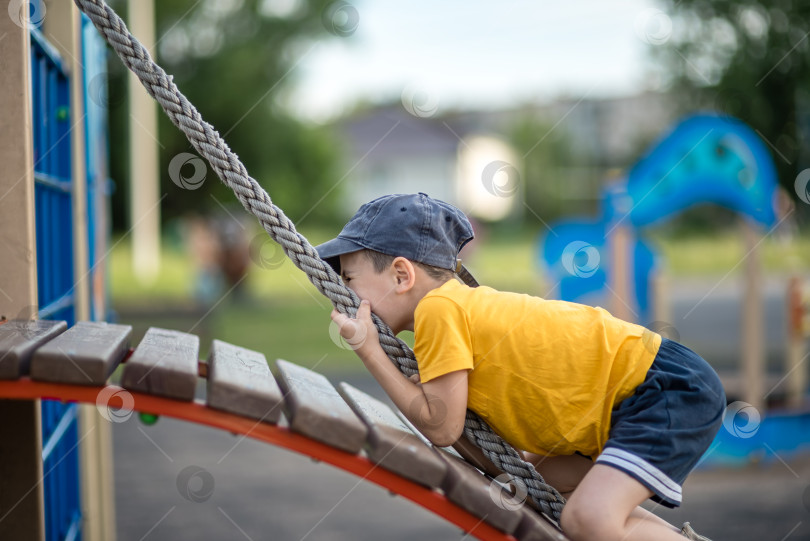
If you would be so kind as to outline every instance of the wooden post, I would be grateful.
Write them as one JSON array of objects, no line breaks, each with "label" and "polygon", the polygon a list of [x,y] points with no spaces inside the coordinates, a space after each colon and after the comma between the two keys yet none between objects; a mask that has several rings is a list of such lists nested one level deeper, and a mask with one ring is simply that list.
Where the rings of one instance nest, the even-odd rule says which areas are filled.
[{"label": "wooden post", "polygon": [[744,240],[744,248],[747,255],[745,259],[743,281],[743,303],[741,336],[742,360],[742,371],[744,386],[744,401],[750,404],[763,413],[766,405],[764,401],[765,358],[762,317],[763,309],[762,303],[761,268],[758,244],[761,239],[761,233],[757,230],[755,225],[743,217],[741,223]]},{"label": "wooden post", "polygon": [[794,408],[799,408],[803,405],[805,392],[807,387],[807,367],[804,363],[806,354],[804,345],[805,341],[805,333],[804,329],[805,311],[800,276],[794,275],[789,279],[786,296],[787,302],[787,354],[786,365],[788,393],[787,398],[787,406]]},{"label": "wooden post", "polygon": [[632,282],[633,255],[632,250],[632,234],[627,226],[615,225],[608,240],[611,256],[609,278],[609,285],[611,289],[611,314],[626,321],[634,322],[636,318],[631,307],[633,303]]},{"label": "wooden post", "polygon": [[[130,175],[130,216],[132,227],[132,244],[133,264],[136,278],[143,283],[151,283],[156,277],[160,264],[160,235],[159,178],[157,113],[157,106],[133,73],[129,73],[128,86],[129,91]],[[153,0],[129,0],[128,5],[128,27],[147,49],[154,53],[155,33]]]},{"label": "wooden post", "polygon": [[[91,288],[88,258],[88,224],[86,142],[84,96],[84,78],[82,62],[81,19],[79,10],[74,3],[61,0],[48,0],[47,5],[47,15],[43,22],[43,34],[60,53],[65,61],[70,74],[71,100],[72,206],[74,275],[76,279],[74,287],[75,316],[77,321],[90,319],[90,296]],[[95,406],[79,405],[78,410],[78,429],[81,440],[79,447],[80,467],[81,507],[83,519],[82,538],[86,541],[115,541],[114,486],[112,460],[112,442],[110,424],[102,418]]]},{"label": "wooden post", "polygon": [[[649,286],[653,305],[651,317],[655,321],[672,325],[671,314],[671,306],[668,288],[668,281],[664,272],[660,267],[656,267],[652,272]],[[667,337],[677,340],[677,337],[669,336]]]},{"label": "wooden post", "polygon": [[[0,119],[0,207],[0,318],[31,317],[37,314],[37,292],[33,158],[33,138],[30,93],[30,35],[25,23],[4,12],[0,19]],[[0,494],[0,538],[24,541],[39,541],[44,539],[44,528],[41,443],[40,405],[38,401],[21,401],[1,400],[0,405]]]}]

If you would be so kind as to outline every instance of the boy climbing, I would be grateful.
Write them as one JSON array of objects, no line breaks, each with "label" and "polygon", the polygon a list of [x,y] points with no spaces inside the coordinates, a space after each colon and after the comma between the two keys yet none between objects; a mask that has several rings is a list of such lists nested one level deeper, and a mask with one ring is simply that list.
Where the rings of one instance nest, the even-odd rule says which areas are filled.
[{"label": "boy climbing", "polygon": [[[469,221],[459,209],[423,194],[385,196],[363,205],[336,238],[317,247],[319,254],[332,265],[362,301],[355,319],[333,311],[332,318],[362,361],[397,406],[422,433],[439,447],[460,442],[467,408],[477,413],[504,439],[522,452],[550,484],[569,497],[561,517],[561,528],[573,540],[675,541],[684,537],[702,540],[686,523],[681,531],[638,506],[649,498],[671,508],[681,504],[681,484],[708,447],[721,424],[726,401],[722,386],[712,368],[694,352],[641,326],[620,320],[599,308],[479,287],[471,288],[454,279],[460,249],[474,237]],[[383,351],[370,316],[371,309],[396,333],[412,330],[420,378],[409,379],[402,375]]]}]

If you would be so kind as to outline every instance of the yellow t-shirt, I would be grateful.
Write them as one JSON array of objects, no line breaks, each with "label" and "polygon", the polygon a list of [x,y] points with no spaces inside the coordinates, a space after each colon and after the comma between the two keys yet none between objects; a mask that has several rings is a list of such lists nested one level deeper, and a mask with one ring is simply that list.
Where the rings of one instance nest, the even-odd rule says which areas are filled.
[{"label": "yellow t-shirt", "polygon": [[615,318],[603,309],[562,301],[548,300],[523,294],[496,291],[488,287],[469,288],[452,279],[423,297],[415,311],[414,348],[422,383],[456,370],[468,369],[468,408],[480,415],[505,440],[519,449],[545,455],[568,455],[577,452],[596,458],[607,441],[613,406],[630,395],[643,382],[661,343],[661,336],[641,326]]}]

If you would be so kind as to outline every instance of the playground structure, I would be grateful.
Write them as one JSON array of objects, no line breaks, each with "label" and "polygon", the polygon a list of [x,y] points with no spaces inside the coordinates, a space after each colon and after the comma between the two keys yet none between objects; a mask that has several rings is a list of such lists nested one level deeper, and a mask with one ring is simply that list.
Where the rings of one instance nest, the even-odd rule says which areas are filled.
[{"label": "playground structure", "polygon": [[[9,25],[10,34],[19,39],[14,44],[22,46],[16,66],[20,73],[20,80],[7,83],[21,85],[24,90],[14,95],[19,99],[11,104],[21,107],[9,120],[16,132],[30,137],[35,142],[24,150],[29,152],[10,160],[18,169],[21,178],[28,182],[22,194],[5,202],[0,201],[5,211],[7,203],[11,211],[5,215],[2,229],[4,241],[23,246],[18,255],[0,265],[0,274],[11,277],[9,282],[15,297],[8,308],[3,308],[3,315],[22,316],[22,320],[2,325],[9,334],[9,350],[20,347],[20,343],[29,343],[28,349],[32,351],[29,341],[37,336],[38,325],[31,326],[28,320],[36,311],[30,308],[39,306],[38,314],[41,319],[63,319],[70,324],[51,326],[63,330],[70,325],[70,329],[58,336],[66,336],[69,331],[71,343],[82,344],[86,347],[95,341],[83,336],[83,324],[72,325],[77,321],[84,320],[103,319],[103,276],[98,265],[100,251],[93,251],[105,244],[90,242],[98,237],[92,231],[102,231],[103,211],[97,214],[95,205],[100,203],[103,210],[103,185],[106,180],[103,174],[93,176],[89,174],[91,159],[77,152],[77,148],[89,147],[100,140],[91,136],[90,118],[92,106],[87,96],[88,72],[80,70],[74,54],[74,70],[65,70],[59,54],[49,48],[47,34],[57,29],[45,30],[42,36],[34,32],[29,37],[27,28],[15,29]],[[310,455],[367,478],[414,500],[481,538],[505,538],[504,533],[512,533],[519,538],[561,539],[560,535],[540,517],[524,507],[517,518],[512,514],[504,522],[484,524],[477,518],[484,514],[491,521],[497,521],[498,512],[483,498],[486,485],[486,497],[494,504],[489,492],[492,485],[476,472],[459,478],[465,483],[478,483],[481,488],[466,488],[453,494],[452,474],[447,473],[441,481],[420,481],[429,488],[407,484],[396,477],[386,477],[382,471],[372,466],[375,440],[370,436],[360,444],[368,447],[368,458],[354,454],[350,460],[331,447],[320,447],[302,436],[297,436],[292,432],[296,430],[306,433],[308,424],[296,421],[296,408],[319,402],[314,398],[330,391],[316,375],[298,372],[292,379],[303,379],[307,381],[300,394],[287,387],[289,401],[284,403],[290,414],[289,419],[291,430],[265,428],[267,424],[249,420],[250,428],[244,421],[231,417],[217,418],[210,395],[207,407],[195,402],[189,402],[188,389],[193,388],[198,376],[218,362],[197,364],[196,355],[183,355],[182,369],[153,378],[148,378],[150,367],[138,373],[138,366],[152,366],[164,359],[166,344],[158,345],[150,344],[154,337],[143,341],[126,364],[123,383],[133,400],[134,408],[152,413],[171,415],[197,422],[207,419],[214,419],[210,423],[230,431],[249,435]],[[119,330],[111,330],[110,334],[118,336],[106,344],[101,360],[96,359],[93,369],[105,376],[100,380],[93,376],[92,385],[78,384],[84,375],[69,368],[65,360],[74,361],[73,354],[67,357],[55,354],[52,347],[50,359],[46,354],[48,345],[44,345],[45,352],[38,357],[32,353],[29,367],[22,361],[9,377],[15,381],[2,384],[1,396],[14,400],[0,402],[5,414],[14,416],[15,424],[4,427],[7,435],[20,445],[6,451],[10,454],[4,457],[4,462],[18,464],[13,460],[19,460],[29,469],[16,473],[15,486],[40,486],[32,483],[31,479],[41,478],[43,471],[42,461],[54,460],[57,466],[75,461],[71,454],[77,447],[85,449],[83,442],[69,439],[59,440],[66,434],[75,433],[77,418],[80,423],[95,423],[95,427],[103,427],[105,422],[99,422],[97,412],[92,408],[81,409],[72,404],[64,406],[56,402],[46,401],[42,403],[42,411],[53,406],[57,414],[50,423],[54,436],[47,436],[43,446],[39,441],[39,413],[37,398],[58,398],[65,401],[97,403],[99,396],[110,394],[126,397],[119,388],[105,385],[106,377],[125,351]],[[77,539],[82,523],[93,529],[93,524],[104,523],[108,529],[112,521],[106,518],[96,523],[91,516],[83,518],[78,504],[72,509],[56,509],[69,499],[58,494],[54,497],[44,496],[51,506],[46,508],[45,514],[47,519],[45,529],[49,539]],[[41,87],[33,92],[34,97],[43,96],[42,108],[34,110],[45,112],[41,117],[34,116],[33,128],[25,116],[26,84],[25,71],[29,61],[25,51],[29,39],[36,40],[45,53],[44,67],[40,65]],[[6,516],[22,517],[22,524],[35,525],[38,518],[43,515],[42,506],[36,501],[38,488],[31,497],[27,494],[23,506],[3,501],[0,510]],[[67,470],[62,488],[71,491],[75,501],[79,502],[77,482],[71,483],[71,476],[85,475],[97,469],[98,461],[81,459],[85,466]],[[58,43],[76,43],[82,41],[75,29],[89,23],[68,4],[70,15],[55,22],[68,21],[74,28],[71,40],[63,40]],[[62,126],[62,131],[49,129],[60,122],[81,117],[82,108],[88,109],[85,133],[78,133],[70,123]],[[141,380],[152,382],[147,391],[155,392],[163,386],[182,390],[170,398],[153,398],[138,386]],[[70,155],[72,160],[52,160],[57,171],[45,171],[42,166],[50,161],[44,158],[55,148],[60,148],[62,157]],[[82,483],[81,499],[86,502],[90,498],[85,493],[86,486],[100,494],[105,488],[103,479]],[[358,424],[356,419],[350,422],[351,428],[343,427],[347,433],[354,431],[356,435],[365,428],[368,434],[373,433],[372,423],[359,414],[365,425]],[[379,432],[399,429],[389,413],[380,414],[391,422],[376,425]],[[277,367],[280,384],[291,379],[284,376],[286,369],[295,372],[296,368],[280,363]],[[55,91],[56,99],[48,93],[55,87],[41,82],[53,80],[62,81],[62,90]],[[331,413],[339,402],[335,399],[327,408],[315,408],[313,415]],[[58,384],[40,381],[55,371],[61,373]],[[102,505],[97,499],[95,504],[82,504],[83,509],[95,512]],[[477,495],[480,501],[474,504],[461,501],[470,494]],[[194,350],[194,338],[182,338],[187,344],[182,350]],[[11,175],[8,188],[11,194],[20,182],[14,183]],[[43,195],[53,189],[62,194],[57,198]],[[18,149],[15,144],[3,145],[3,152]],[[256,356],[243,350],[241,361]],[[60,141],[70,141],[70,150],[64,153],[66,143],[59,147]],[[326,432],[323,427],[327,425],[320,424],[315,431],[318,435]],[[448,472],[454,469],[452,460],[444,463]],[[61,446],[68,449],[63,455],[53,453]],[[57,212],[51,206],[54,199],[61,202]],[[240,400],[246,393],[243,387],[237,387]],[[77,90],[65,93],[66,85],[73,85]],[[94,452],[104,454],[102,441]],[[43,437],[49,432],[45,430],[47,423],[42,420]],[[84,73],[84,83],[78,80],[77,73]],[[73,230],[64,227],[66,222],[73,222]],[[272,408],[263,410],[267,413],[280,407],[278,403]],[[55,469],[45,466],[44,471],[50,474]],[[63,271],[67,268],[72,270],[72,277]],[[536,523],[527,530],[525,525],[530,522]],[[95,194],[91,193],[93,185],[99,189]],[[100,428],[93,434],[102,434],[104,429]],[[7,358],[22,358],[15,353]],[[87,365],[83,370],[89,374],[91,369]],[[54,132],[41,137],[42,131]],[[344,394],[353,394],[343,386]],[[318,391],[307,395],[306,389]],[[37,75],[32,80],[36,89]],[[52,341],[58,340],[53,330]],[[400,430],[400,434],[408,435],[408,431]],[[91,50],[86,41],[84,50]],[[25,224],[20,234],[19,224]],[[218,369],[212,368],[212,375],[216,374]],[[445,495],[440,494],[435,488],[440,488]],[[147,353],[138,354],[142,347]],[[91,62],[85,61],[85,70]],[[7,188],[4,180],[0,187]],[[157,335],[167,333],[156,330]],[[36,237],[36,249],[32,247]],[[212,381],[209,376],[209,392]],[[33,173],[30,164],[35,164]],[[4,134],[13,133],[5,129]],[[330,441],[330,445],[341,446]],[[219,366],[229,366],[226,362]],[[78,283],[74,290],[73,282]],[[75,76],[69,77],[67,71]],[[178,373],[183,377],[175,378]]]},{"label": "playground structure", "polygon": [[[497,482],[487,478],[451,450],[434,448],[387,405],[343,382],[336,388],[322,375],[283,360],[276,361],[273,375],[263,354],[214,340],[208,362],[198,362],[199,340],[195,335],[151,327],[135,350],[129,348],[131,326],[82,321],[69,329],[64,321],[10,321],[0,326],[0,398],[18,400],[46,399],[93,404],[104,419],[125,419],[136,410],[154,415],[163,415],[215,427],[304,454],[358,476],[409,499],[480,539],[501,540],[516,539],[564,541],[564,537],[555,527]],[[121,377],[124,388],[105,383],[120,362],[125,362]],[[193,399],[199,376],[207,381],[207,401]]]},{"label": "playground structure", "polygon": [[[74,402],[96,402],[107,387],[100,387],[123,352],[122,330],[92,322],[105,320],[103,260],[106,243],[106,171],[104,94],[91,95],[104,63],[104,47],[85,16],[67,2],[53,3],[46,19],[42,2],[16,2],[0,28],[8,37],[4,47],[10,68],[1,90],[6,95],[2,153],[10,167],[0,184],[6,195],[0,201],[0,238],[13,249],[0,267],[8,291],[2,304],[3,364],[12,383],[4,383],[0,403],[5,420],[3,431],[2,464],[9,468],[0,500],[0,532],[16,539],[113,539],[115,535],[111,492],[109,430],[103,414]],[[342,311],[354,310],[360,302],[268,197],[211,126],[206,123],[104,2],[78,2],[131,69],[244,205],[318,288]],[[332,454],[338,452],[294,442],[288,446],[382,483],[482,538],[564,539],[549,520],[520,503],[517,509],[496,502],[510,499],[499,484],[487,480],[474,469],[451,482],[452,475],[434,475],[432,488],[416,492],[384,475],[363,456],[348,464]],[[142,341],[124,371],[124,385],[133,386],[132,398],[151,413],[173,415],[199,422],[200,416],[140,397],[142,380],[149,381],[149,392],[171,387],[174,399],[190,400],[197,372],[195,337],[183,337],[178,349],[173,332],[156,330]],[[564,500],[518,454],[474,414],[467,413],[468,438],[482,449],[487,458],[508,469],[512,483],[524,483],[533,502],[557,519]],[[378,319],[383,347],[406,374],[416,373],[413,353]],[[34,350],[63,331],[69,346],[57,342],[54,364],[35,360]],[[288,390],[289,399],[314,400],[329,386],[321,381],[315,394]],[[162,369],[176,353],[183,357],[180,379]],[[35,383],[50,373],[69,374],[56,385]],[[76,374],[68,365],[75,365],[85,352],[91,362]],[[309,411],[317,406],[298,402],[286,407]],[[228,430],[245,433],[249,428],[228,423]],[[447,463],[447,471],[468,468]],[[474,282],[463,267],[460,276]],[[318,377],[307,378],[313,388]]]},{"label": "playground structure", "polygon": [[[672,325],[662,284],[663,264],[655,248],[645,237],[647,231],[695,204],[712,203],[732,209],[740,215],[745,243],[741,361],[742,385],[726,390],[760,410],[764,410],[765,376],[761,292],[761,278],[757,250],[763,237],[760,228],[774,229],[778,224],[776,212],[777,186],[776,169],[764,143],[750,128],[734,118],[703,113],[685,118],[654,144],[625,177],[606,185],[601,200],[601,215],[597,217],[573,217],[551,226],[552,234],[546,234],[541,242],[542,261],[554,283],[559,283],[559,297],[566,300],[607,306],[613,314],[630,321],[634,320],[666,334]],[[801,406],[807,385],[805,373],[790,366],[785,369],[791,376],[789,404]]]}]

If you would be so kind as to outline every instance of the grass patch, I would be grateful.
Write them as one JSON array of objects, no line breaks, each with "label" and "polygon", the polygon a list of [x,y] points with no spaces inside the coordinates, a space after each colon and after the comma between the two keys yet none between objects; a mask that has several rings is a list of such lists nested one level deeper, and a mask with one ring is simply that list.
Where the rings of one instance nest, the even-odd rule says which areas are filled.
[{"label": "grass patch", "polygon": [[[287,258],[279,265],[262,265],[251,263],[240,301],[235,294],[225,295],[214,308],[204,308],[194,301],[193,294],[197,271],[182,244],[167,244],[162,251],[162,264],[154,282],[140,283],[132,270],[132,260],[128,238],[114,244],[108,259],[112,305],[120,313],[120,320],[135,325],[135,341],[152,325],[193,332],[201,336],[202,356],[206,356],[211,339],[217,338],[264,353],[268,359],[282,358],[326,372],[364,369],[354,353],[335,344],[329,334],[331,305]],[[465,263],[481,283],[502,289],[544,296],[547,287],[538,265],[538,233],[529,231],[505,232],[492,231],[463,252]],[[742,272],[745,249],[741,235],[733,230],[708,236],[673,238],[660,231],[650,236],[663,257],[668,274],[674,278],[715,277]],[[760,245],[760,255],[765,272],[771,274],[810,268],[810,238],[799,238],[790,246],[768,236]],[[314,231],[307,234],[314,244],[326,240],[333,232]],[[412,340],[410,333],[404,333],[407,342]]]}]

